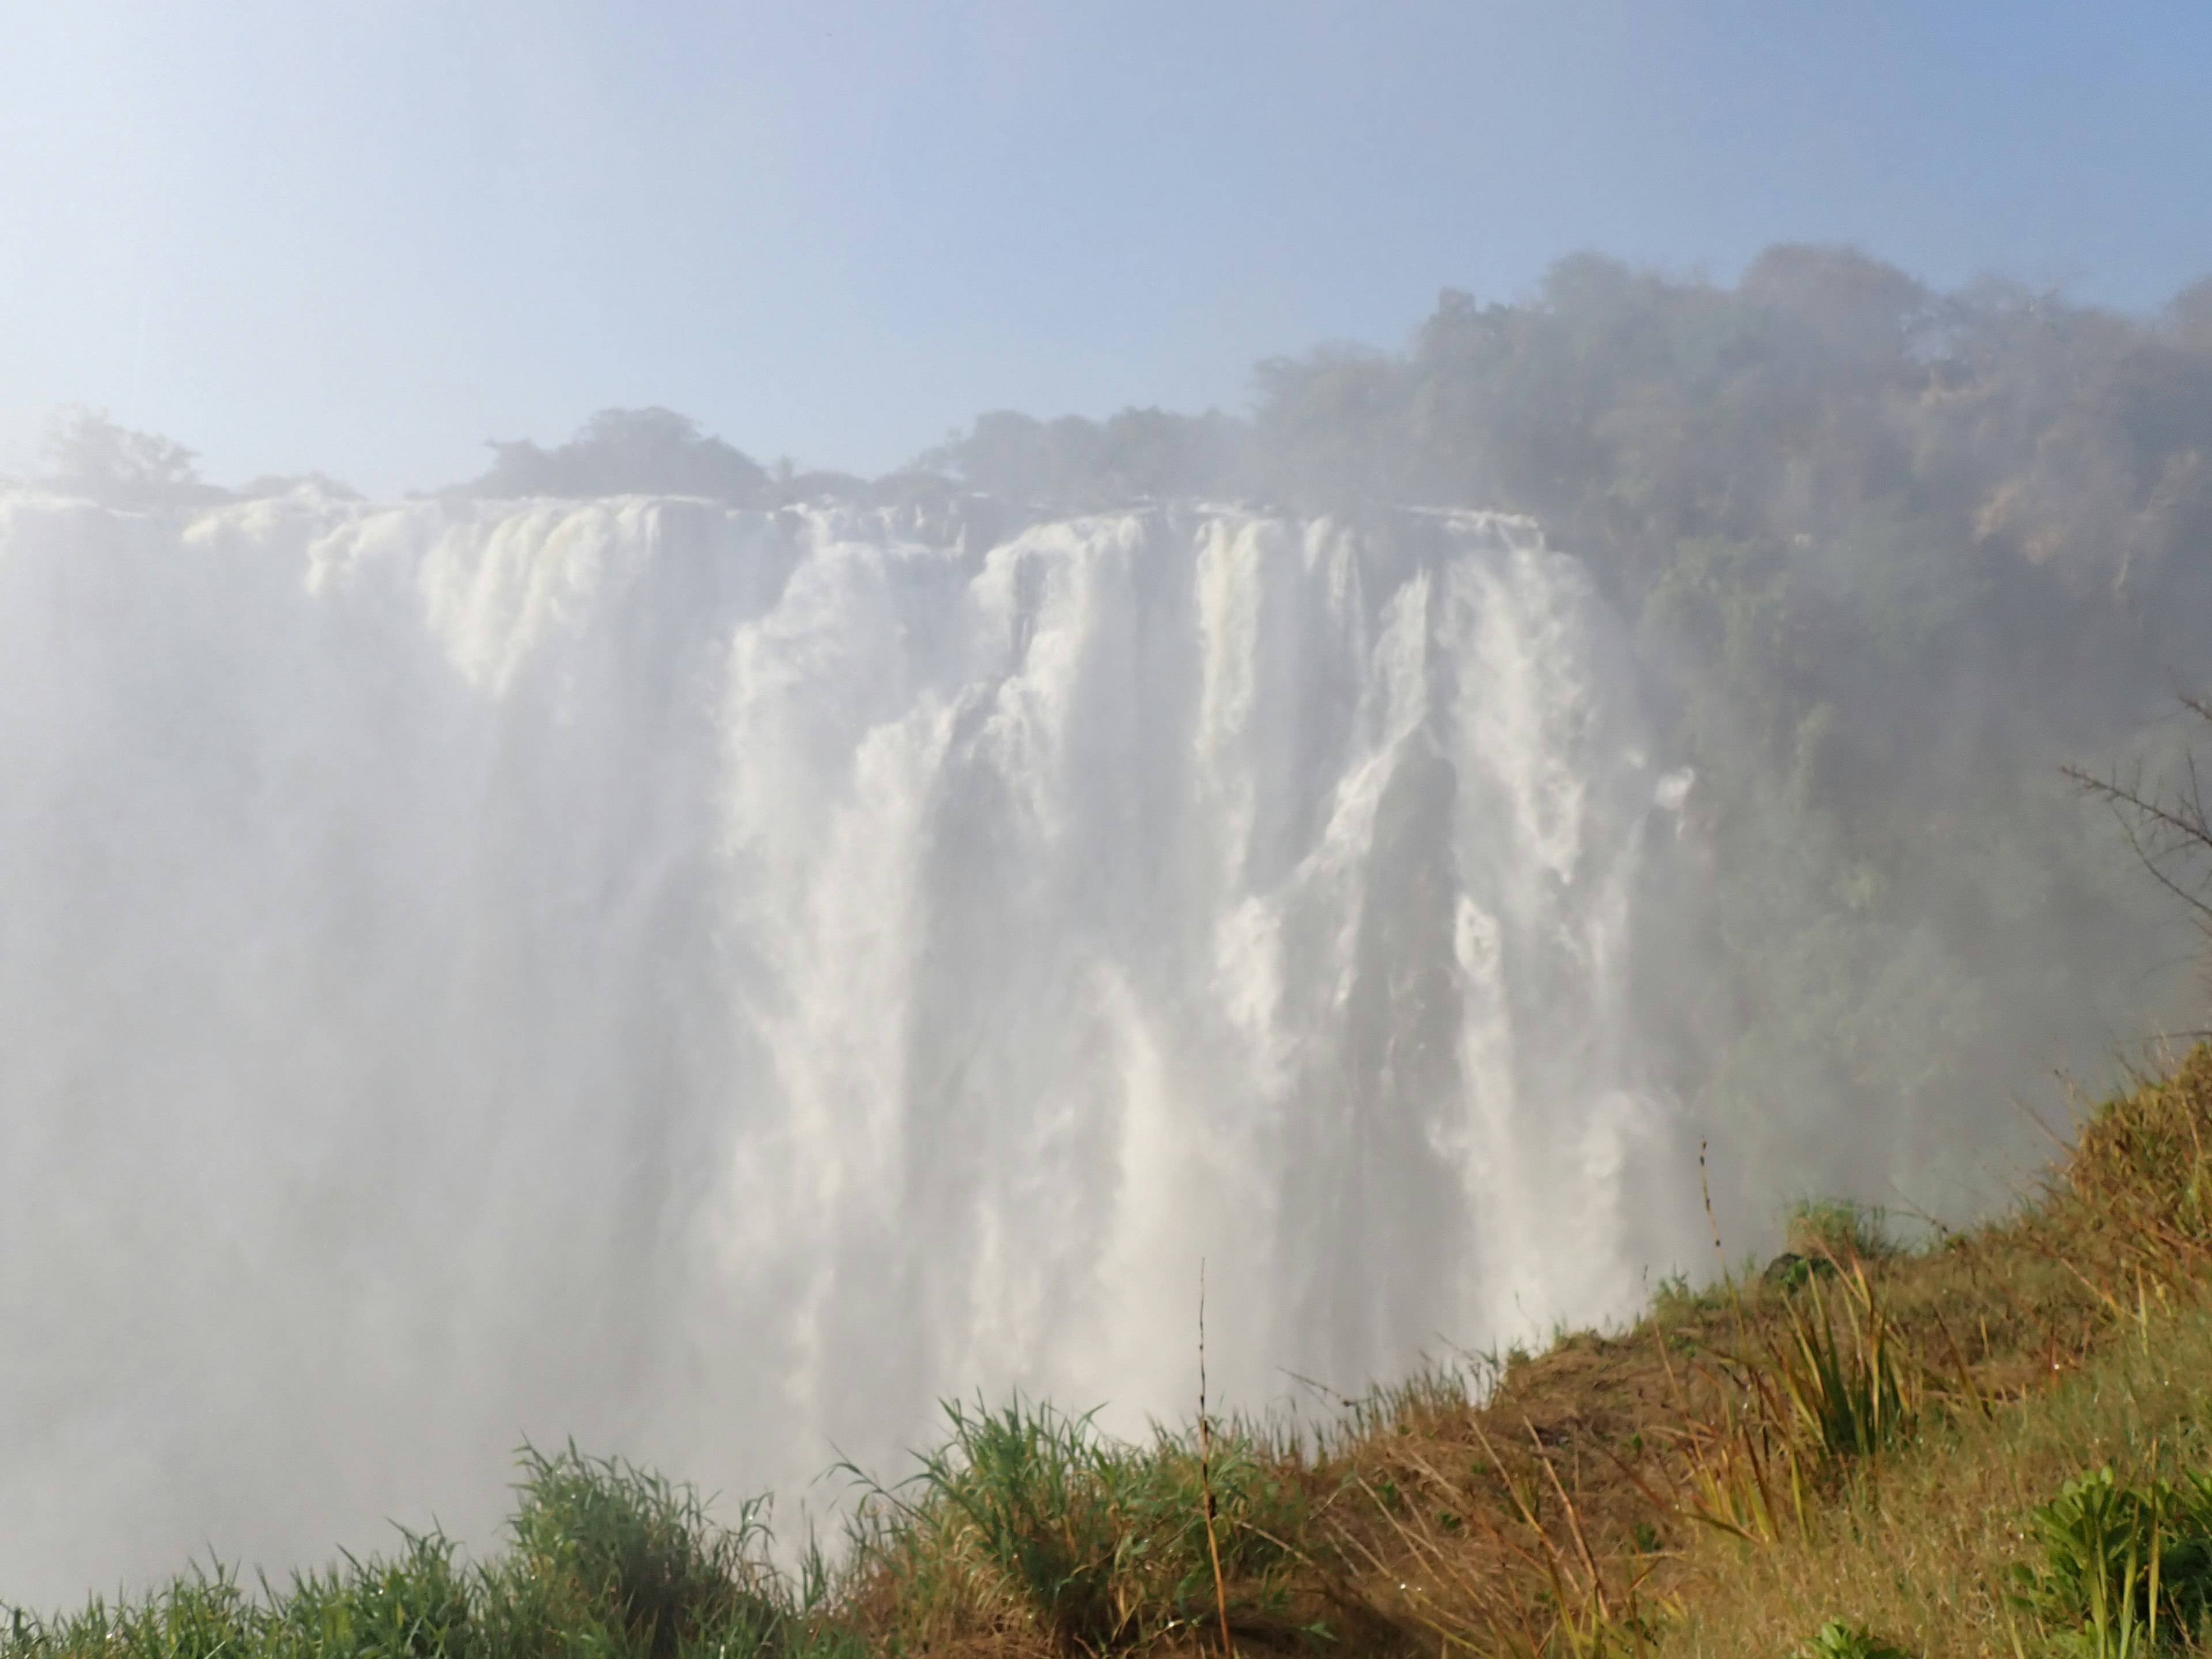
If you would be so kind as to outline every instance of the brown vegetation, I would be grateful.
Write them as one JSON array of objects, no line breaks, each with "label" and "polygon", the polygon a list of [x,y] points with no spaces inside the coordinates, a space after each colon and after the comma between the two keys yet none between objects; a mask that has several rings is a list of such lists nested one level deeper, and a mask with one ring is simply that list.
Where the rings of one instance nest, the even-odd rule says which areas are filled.
[{"label": "brown vegetation", "polygon": [[[1488,1377],[1436,1374],[1359,1401],[1320,1446],[1249,1424],[1216,1438],[1237,1449],[1223,1525],[1234,1645],[1244,1650],[1424,1653],[1787,1652],[1834,1620],[1831,1647],[1866,1626],[1929,1655],[2066,1647],[2079,1633],[2018,1602],[2014,1573],[2038,1562],[2034,1516],[2070,1478],[2109,1462],[2148,1478],[2203,1462],[2201,1423],[2212,1382],[2212,1317],[2202,1298],[2212,1259],[2203,1142],[2212,1133],[2212,1049],[2098,1111],[2037,1197],[2007,1220],[1910,1252],[1888,1244],[1864,1212],[1825,1206],[1795,1218],[1791,1251],[1765,1275],[1693,1292],[1676,1281],[1632,1331],[1567,1337],[1540,1358],[1514,1357]],[[933,1466],[931,1494],[880,1526],[859,1560],[851,1605],[872,1647],[939,1651],[1216,1650],[1210,1581],[1174,1590],[1109,1564],[1145,1522],[1136,1500],[1095,1532],[1105,1617],[1081,1629],[1042,1616],[1035,1588],[947,1494],[968,1462]],[[1163,1468],[1194,1454],[1186,1439],[1166,1437],[1145,1456]],[[1176,1552],[1147,1546],[1133,1553],[1157,1570]],[[1133,1490],[1127,1468],[1093,1490]],[[1203,1564],[1195,1534],[1181,1559]]]},{"label": "brown vegetation", "polygon": [[1808,1206],[1792,1220],[1790,1251],[1762,1274],[1666,1286],[1634,1329],[1565,1337],[1544,1354],[1424,1376],[1353,1403],[1318,1442],[1286,1424],[1212,1422],[1124,1446],[1048,1406],[952,1407],[948,1441],[902,1486],[866,1483],[849,1556],[784,1575],[767,1565],[755,1510],[733,1534],[713,1528],[685,1491],[617,1465],[534,1455],[511,1555],[466,1576],[436,1538],[255,1604],[222,1576],[184,1580],[145,1604],[47,1623],[21,1618],[0,1644],[9,1659],[222,1651],[501,1656],[581,1646],[622,1654],[1086,1656],[1239,1651],[1427,1655],[1790,1654],[2141,1653],[2148,1643],[2194,1642],[2212,1592],[2212,1047],[2097,1110],[2038,1194],[2007,1219],[1907,1251],[1850,1206]]}]

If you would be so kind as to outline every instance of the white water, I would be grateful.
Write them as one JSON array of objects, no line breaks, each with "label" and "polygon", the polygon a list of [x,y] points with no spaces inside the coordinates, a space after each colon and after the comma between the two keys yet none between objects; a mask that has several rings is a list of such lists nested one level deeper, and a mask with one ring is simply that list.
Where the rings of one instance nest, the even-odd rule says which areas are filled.
[{"label": "white water", "polygon": [[173,1570],[195,1551],[283,1566],[385,1541],[384,1516],[489,1537],[520,1435],[626,1453],[725,1491],[801,1486],[841,1449],[891,1474],[948,1393],[1032,1389],[1126,1426],[1192,1410],[1199,1261],[1206,1260],[1215,1395],[1264,1407],[1299,1372],[1348,1391],[1432,1355],[1633,1304],[1644,1263],[1682,1255],[1674,1131],[1644,1080],[1624,998],[1640,885],[1672,843],[1682,787],[1641,760],[1618,647],[1579,568],[1516,520],[1401,516],[1364,531],[1229,513],[1154,511],[1035,527],[998,546],[884,514],[732,513],[689,501],[367,509],[303,496],[167,521],[22,495],[0,504],[0,1599],[49,1604]]}]

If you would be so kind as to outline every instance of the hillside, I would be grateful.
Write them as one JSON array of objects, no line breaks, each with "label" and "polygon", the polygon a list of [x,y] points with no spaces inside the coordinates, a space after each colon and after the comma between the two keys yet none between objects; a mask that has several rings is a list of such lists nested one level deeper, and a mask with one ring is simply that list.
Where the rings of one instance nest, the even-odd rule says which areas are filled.
[{"label": "hillside", "polygon": [[772,1550],[764,1506],[709,1510],[692,1490],[617,1462],[526,1449],[507,1553],[471,1564],[441,1537],[405,1535],[395,1553],[258,1589],[226,1568],[196,1569],[148,1600],[43,1619],[19,1610],[0,1638],[7,1659],[74,1656],[513,1655],[1149,1654],[1218,1649],[1261,1653],[1787,1654],[2124,1653],[2193,1641],[2212,1601],[2212,1046],[2095,1111],[2039,1191],[2006,1218],[1906,1251],[1849,1206],[1801,1209],[1784,1256],[1700,1290],[1669,1283],[1633,1329],[1564,1335],[1543,1355],[1514,1352],[1343,1402],[1319,1434],[1292,1422],[1200,1422],[1132,1447],[1044,1404],[948,1406],[948,1437],[895,1486],[849,1471],[860,1499],[844,1544]]}]

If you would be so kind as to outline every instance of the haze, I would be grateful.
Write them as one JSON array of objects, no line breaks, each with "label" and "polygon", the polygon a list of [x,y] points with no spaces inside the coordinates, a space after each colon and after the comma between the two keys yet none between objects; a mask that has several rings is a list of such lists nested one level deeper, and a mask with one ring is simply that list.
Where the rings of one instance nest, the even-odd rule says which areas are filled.
[{"label": "haze", "polygon": [[1778,1245],[1790,1200],[1827,1195],[1966,1224],[2033,1178],[2067,1068],[2089,1091],[2202,1016],[2186,927],[2060,769],[2154,782],[2183,757],[2172,692],[2212,682],[2212,126],[2197,86],[2212,26],[2173,9],[1194,5],[635,7],[50,7],[0,36],[0,1603],[154,1583],[198,1551],[276,1573],[435,1518],[474,1550],[495,1540],[517,1439],[620,1453],[726,1493],[805,1494],[841,1452],[893,1479],[951,1396],[1046,1396],[1126,1433],[1192,1401],[1191,1290],[1206,1262],[1212,1396],[1234,1411],[1285,1409],[1290,1376],[1351,1393],[1435,1359],[1631,1317],[1665,1276]]},{"label": "haze", "polygon": [[1103,415],[1126,404],[1237,407],[1254,361],[1335,337],[1395,346],[1444,284],[1509,300],[1575,247],[1727,278],[1773,241],[1857,242],[1940,287],[1992,270],[2100,302],[2145,309],[2212,265],[2212,108],[2200,94],[2212,18],[2185,4],[1784,7],[1746,4],[853,3],[210,4],[15,6],[1,27],[0,471],[29,471],[48,411],[79,401],[193,445],[216,479],[322,469],[378,495],[476,473],[488,438],[560,438],[600,407],[678,407],[750,453],[872,473],[897,465],[985,408]]}]

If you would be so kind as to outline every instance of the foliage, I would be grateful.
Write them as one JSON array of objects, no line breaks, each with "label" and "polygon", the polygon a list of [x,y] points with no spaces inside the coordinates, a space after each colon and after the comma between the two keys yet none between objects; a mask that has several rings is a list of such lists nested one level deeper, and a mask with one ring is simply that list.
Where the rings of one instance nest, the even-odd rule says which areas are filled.
[{"label": "foliage", "polygon": [[1429,1374],[1346,1402],[1322,1431],[1238,1423],[1217,1432],[1206,1475],[1189,1431],[1123,1443],[1081,1417],[1030,1401],[948,1406],[945,1435],[903,1486],[868,1486],[844,1560],[773,1564],[761,1505],[718,1524],[696,1492],[622,1462],[525,1449],[506,1549],[474,1563],[434,1532],[255,1593],[222,1566],[198,1570],[143,1597],[52,1618],[0,1617],[0,1659],[849,1659],[880,1652],[1029,1658],[1208,1651],[1219,1642],[1205,1520],[1214,1501],[1231,1644],[1238,1652],[1332,1650],[1384,1657],[1494,1652],[1539,1659],[1745,1651],[1861,1659],[1998,1651],[2117,1658],[2198,1639],[2212,1602],[2212,1252],[2194,1243],[2191,1156],[2212,1090],[2212,1051],[2102,1107],[2045,1191],[2020,1215],[1916,1248],[1855,1249],[1880,1240],[1863,1211],[1815,1205],[1835,1267],[1795,1287],[1754,1282],[1696,1294],[1683,1282],[1632,1330],[1559,1334],[1547,1352]]},{"label": "foliage", "polygon": [[1802,1200],[1791,1206],[1785,1218],[1786,1249],[1808,1258],[1820,1258],[1838,1266],[1876,1261],[1894,1254],[1897,1248],[1887,1234],[1884,1211],[1848,1199]]},{"label": "foliage", "polygon": [[227,499],[226,493],[200,482],[194,453],[169,438],[122,428],[104,411],[73,405],[58,411],[49,422],[45,437],[45,482],[52,487],[118,507],[137,508],[170,504],[202,505]]},{"label": "foliage", "polygon": [[549,450],[527,441],[494,442],[495,465],[467,490],[478,495],[511,497],[539,495],[586,497],[640,493],[697,495],[738,505],[766,505],[773,497],[769,474],[757,463],[719,438],[702,434],[692,419],[663,408],[604,410],[586,422],[570,441]]},{"label": "foliage", "polygon": [[712,1524],[696,1491],[616,1460],[586,1459],[572,1444],[556,1455],[525,1447],[520,1507],[510,1525],[512,1547],[496,1583],[495,1613],[514,1632],[593,1630],[616,1650],[660,1659],[705,1644],[755,1649],[767,1644],[781,1613],[766,1567],[757,1552],[766,1534],[758,1503],[745,1505],[733,1530]]},{"label": "foliage", "polygon": [[403,1533],[403,1548],[394,1559],[344,1557],[341,1564],[250,1597],[227,1568],[196,1571],[140,1601],[113,1607],[96,1599],[76,1614],[44,1621],[17,1611],[0,1646],[9,1659],[538,1659],[564,1653],[604,1659],[662,1659],[711,1653],[717,1659],[826,1659],[842,1643],[766,1565],[759,1507],[748,1505],[733,1531],[714,1525],[695,1490],[616,1461],[585,1458],[572,1447],[552,1456],[526,1446],[510,1552],[495,1562],[466,1567],[442,1534]]},{"label": "foliage", "polygon": [[1876,1638],[1867,1627],[1833,1620],[1820,1627],[1800,1651],[1802,1659],[1912,1659],[1907,1650]]},{"label": "foliage", "polygon": [[2056,1622],[2084,1628],[2086,1649],[2099,1659],[2124,1659],[2166,1637],[2188,1637],[2199,1630],[2212,1603],[2212,1475],[2191,1474],[2178,1486],[2156,1479],[2142,1486],[2120,1484],[2109,1464],[2064,1484],[2058,1496],[2035,1510],[2032,1520],[2045,1559],[2040,1572],[2024,1565],[2015,1571],[2027,1593],[2018,1599],[2023,1607]]},{"label": "foliage", "polygon": [[1152,408],[1124,410],[1102,422],[1072,416],[1044,422],[1016,411],[994,411],[978,416],[968,432],[922,455],[917,465],[957,474],[968,486],[1017,501],[1036,502],[1057,507],[1106,506],[1150,498],[1183,498],[1205,495],[1220,488],[1238,464],[1250,437],[1243,424],[1217,412],[1191,417]]},{"label": "foliage", "polygon": [[1863,1267],[1856,1262],[1835,1278],[1833,1297],[1816,1277],[1788,1305],[1786,1331],[1769,1348],[1771,1373],[1789,1404],[1793,1420],[1811,1443],[1829,1457],[1865,1457],[1895,1446],[1910,1433],[1917,1415],[1920,1387],[1917,1366],[1899,1352],[1889,1317]]},{"label": "foliage", "polygon": [[[921,1459],[920,1503],[906,1509],[911,1525],[884,1556],[893,1574],[926,1585],[925,1592],[972,1602],[1005,1594],[1064,1649],[1093,1653],[1142,1644],[1205,1625],[1214,1613],[1215,1591],[1205,1521],[1210,1486],[1224,1577],[1235,1589],[1228,1609],[1233,1624],[1280,1631],[1288,1615],[1282,1577],[1296,1554],[1285,1541],[1303,1530],[1306,1502],[1297,1481],[1244,1431],[1216,1432],[1205,1480],[1192,1437],[1158,1431],[1148,1445],[1121,1444],[1097,1433],[1089,1415],[1072,1416],[1015,1398],[998,1409],[946,1402],[949,1439]],[[941,1571],[945,1564],[973,1562],[979,1575]]]}]

